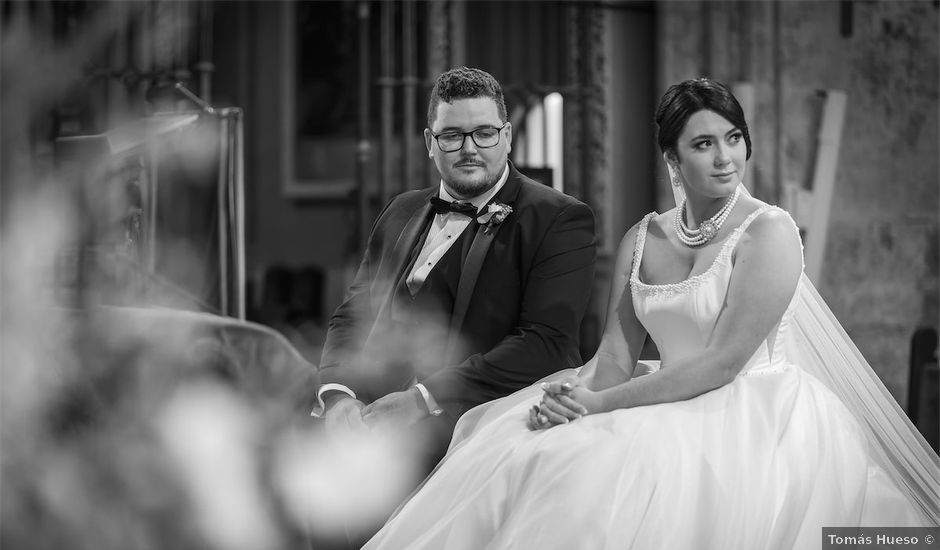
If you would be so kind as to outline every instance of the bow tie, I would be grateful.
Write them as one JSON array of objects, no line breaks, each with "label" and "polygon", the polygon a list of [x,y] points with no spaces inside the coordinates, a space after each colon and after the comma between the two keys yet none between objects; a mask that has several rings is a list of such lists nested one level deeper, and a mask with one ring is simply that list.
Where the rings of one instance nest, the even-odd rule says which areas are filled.
[{"label": "bow tie", "polygon": [[477,208],[470,203],[469,202],[457,201],[452,202],[435,197],[432,196],[429,201],[435,214],[445,214],[451,212],[462,214],[472,218],[476,216]]}]

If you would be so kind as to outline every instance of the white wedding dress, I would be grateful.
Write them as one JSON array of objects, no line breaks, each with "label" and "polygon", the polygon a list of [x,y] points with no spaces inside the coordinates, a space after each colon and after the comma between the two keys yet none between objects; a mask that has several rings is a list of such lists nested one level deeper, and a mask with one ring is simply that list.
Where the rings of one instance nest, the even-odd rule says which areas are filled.
[{"label": "white wedding dress", "polygon": [[[789,549],[820,548],[822,526],[914,526],[934,524],[935,520],[894,485],[879,465],[857,418],[825,385],[790,359],[785,345],[799,291],[782,318],[732,383],[691,399],[586,416],[567,424],[536,432],[526,429],[528,408],[540,399],[538,384],[468,413],[461,421],[446,459],[365,548],[474,550],[487,549]],[[640,223],[629,286],[637,315],[657,345],[664,365],[704,349],[723,304],[732,270],[732,253],[740,236],[755,217],[773,207],[762,206],[729,235],[708,271],[676,284],[649,285],[638,277],[650,214]]]}]

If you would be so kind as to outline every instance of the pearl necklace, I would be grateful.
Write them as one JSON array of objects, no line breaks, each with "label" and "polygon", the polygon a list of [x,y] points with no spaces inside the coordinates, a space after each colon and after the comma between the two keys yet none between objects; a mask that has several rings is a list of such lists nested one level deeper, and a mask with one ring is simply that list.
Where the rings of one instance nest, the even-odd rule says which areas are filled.
[{"label": "pearl necklace", "polygon": [[717,213],[710,218],[702,222],[697,229],[690,229],[685,222],[686,212],[686,199],[679,205],[679,209],[674,217],[674,227],[679,240],[689,247],[695,247],[703,245],[715,237],[735,205],[740,194],[740,188],[737,188],[734,193]]}]

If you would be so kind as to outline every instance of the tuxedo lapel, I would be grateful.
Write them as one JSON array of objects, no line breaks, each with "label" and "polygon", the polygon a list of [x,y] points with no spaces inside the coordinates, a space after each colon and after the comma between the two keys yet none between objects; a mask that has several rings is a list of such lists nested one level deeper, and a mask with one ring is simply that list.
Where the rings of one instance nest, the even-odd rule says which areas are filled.
[{"label": "tuxedo lapel", "polygon": [[[384,287],[375,290],[380,300],[376,319],[384,319],[396,286],[415,256],[413,252],[420,238],[428,227],[430,220],[431,207],[426,197],[421,204],[412,214],[401,230],[394,245],[388,252],[382,262],[376,274],[376,281],[381,281]],[[434,193],[429,192],[428,196]]]},{"label": "tuxedo lapel", "polygon": [[[511,215],[504,222],[486,231],[486,227],[478,224],[473,240],[462,267],[455,297],[449,328],[449,333],[445,357],[450,357],[467,312],[483,263],[497,233],[505,225],[513,222]],[[506,183],[503,187],[491,201],[510,205],[514,203],[521,187],[520,175],[510,162],[510,172]]]},{"label": "tuxedo lapel", "polygon": [[492,231],[484,232],[484,226],[478,226],[468,253],[462,267],[456,293],[449,327],[448,338],[445,357],[450,357],[458,334],[461,328],[485,257],[500,226],[496,226]]},{"label": "tuxedo lapel", "polygon": [[430,219],[431,205],[425,200],[422,205],[414,212],[401,231],[388,259],[388,272],[389,280],[397,281],[412,259],[412,253],[418,243],[418,241],[428,226]]}]

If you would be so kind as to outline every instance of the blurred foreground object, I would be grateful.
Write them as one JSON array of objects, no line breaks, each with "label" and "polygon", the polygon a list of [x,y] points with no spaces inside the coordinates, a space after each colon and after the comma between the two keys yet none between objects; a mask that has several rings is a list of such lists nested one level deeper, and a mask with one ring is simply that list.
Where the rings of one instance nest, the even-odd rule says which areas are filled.
[{"label": "blurred foreground object", "polygon": [[53,308],[43,311],[46,330],[18,340],[7,350],[3,370],[3,528],[0,542],[5,547],[142,548],[157,544],[169,548],[280,548],[300,539],[300,529],[280,513],[280,498],[271,485],[273,456],[277,441],[293,434],[293,419],[309,405],[298,401],[315,381],[315,370],[276,332],[263,326],[207,314],[158,309],[94,307],[82,311]]},{"label": "blurred foreground object", "polygon": [[[67,304],[76,307],[98,303],[121,305],[164,305],[213,312],[245,320],[245,280],[243,138],[241,110],[235,108],[215,109],[200,102],[201,111],[157,114],[136,120],[101,134],[57,138],[55,159],[64,183],[70,187],[81,222],[73,241],[63,248],[59,282],[76,295],[67,298]],[[159,287],[159,296],[174,298],[171,304],[154,303],[154,287]],[[175,88],[196,102],[196,98],[177,83]]]}]

